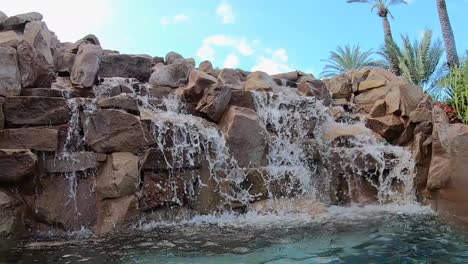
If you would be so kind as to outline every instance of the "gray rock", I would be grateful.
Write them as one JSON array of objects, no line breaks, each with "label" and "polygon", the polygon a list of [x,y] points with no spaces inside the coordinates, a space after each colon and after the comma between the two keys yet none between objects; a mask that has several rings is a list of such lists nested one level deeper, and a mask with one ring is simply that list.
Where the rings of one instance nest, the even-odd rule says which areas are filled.
[{"label": "gray rock", "polygon": [[11,47],[16,48],[20,40],[20,38],[16,32],[12,30],[9,31],[1,32],[0,33],[0,46]]},{"label": "gray rock", "polygon": [[41,21],[43,17],[40,13],[35,12],[32,12],[28,13],[20,14],[13,16],[9,17],[1,22],[1,27],[5,30],[20,29],[27,23],[33,21]]},{"label": "gray rock", "polygon": [[171,51],[165,57],[165,64],[168,65],[176,63],[181,63],[185,62],[185,60],[182,55],[179,54],[175,52]]},{"label": "gray rock", "polygon": [[99,64],[100,58],[102,54],[102,48],[98,45],[90,44],[86,43],[82,43],[79,48],[78,52],[76,56],[71,75],[71,80],[73,84],[81,86],[87,88],[91,87],[95,82],[97,73],[99,68]]},{"label": "gray rock", "polygon": [[190,69],[186,63],[178,63],[174,64],[166,65],[162,65],[156,68],[154,72],[152,73],[149,81],[151,85],[160,86],[167,86],[175,88],[181,87],[186,85]]},{"label": "gray rock", "polygon": [[21,80],[20,73],[18,65],[17,53],[15,49],[10,47],[0,47],[0,96],[12,96],[19,95],[21,90]]}]

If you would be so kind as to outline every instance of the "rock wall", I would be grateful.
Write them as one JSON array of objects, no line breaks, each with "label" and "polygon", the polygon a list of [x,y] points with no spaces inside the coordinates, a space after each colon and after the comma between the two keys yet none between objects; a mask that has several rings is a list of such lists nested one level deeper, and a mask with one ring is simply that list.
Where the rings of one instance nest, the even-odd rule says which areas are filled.
[{"label": "rock wall", "polygon": [[[245,211],[249,204],[265,199],[312,195],[309,184],[321,192],[313,198],[333,204],[385,202],[416,190],[421,201],[426,185],[431,191],[445,186],[447,179],[437,173],[446,164],[447,156],[462,152],[456,146],[464,137],[455,137],[454,147],[440,146],[441,114],[432,108],[431,98],[423,93],[420,87],[414,86],[382,69],[366,69],[341,75],[329,80],[317,80],[312,75],[297,71],[270,76],[265,73],[229,69],[215,70],[209,61],[201,62],[197,69],[193,59],[187,59],[174,52],[168,53],[164,58],[145,55],[129,55],[103,49],[95,35],[88,35],[74,43],[62,43],[47,27],[39,13],[28,13],[5,18],[0,24],[0,230],[1,237],[35,233],[52,229],[65,231],[89,228],[102,235],[124,228],[134,220],[167,211],[189,210],[195,213],[211,213],[223,210]],[[275,108],[288,113],[277,120],[271,115]],[[285,165],[297,169],[296,158],[301,170],[273,170]],[[403,151],[395,145],[411,150],[412,156],[398,156]],[[292,101],[277,101],[288,93]],[[364,146],[379,146],[372,153]],[[452,128],[457,133],[464,128]]]}]

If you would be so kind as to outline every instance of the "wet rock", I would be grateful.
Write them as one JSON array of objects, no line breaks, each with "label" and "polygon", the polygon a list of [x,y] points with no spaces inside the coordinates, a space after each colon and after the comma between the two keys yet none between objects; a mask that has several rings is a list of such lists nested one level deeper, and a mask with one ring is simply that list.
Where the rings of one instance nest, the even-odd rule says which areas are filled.
[{"label": "wet rock", "polygon": [[17,129],[8,129],[0,130],[0,149],[30,149],[40,151],[56,151],[58,143],[58,131],[54,129],[44,128],[21,128]]},{"label": "wet rock", "polygon": [[231,95],[231,99],[229,103],[229,105],[252,109],[253,110],[255,110],[255,102],[251,91],[241,90],[233,90]]},{"label": "wet rock", "polygon": [[90,87],[95,83],[96,77],[99,67],[99,61],[102,54],[102,48],[98,45],[84,43],[79,46],[78,54],[77,53],[72,70],[71,76],[71,80],[73,84],[81,86],[86,88]]},{"label": "wet rock", "polygon": [[20,14],[13,16],[9,17],[1,22],[0,27],[1,28],[6,31],[7,30],[18,29],[22,29],[26,23],[33,21],[38,21],[42,20],[43,16],[39,13],[35,12],[30,12],[28,13]]},{"label": "wet rock", "polygon": [[215,83],[206,89],[203,96],[196,106],[196,110],[203,116],[208,119],[216,123],[220,121],[230,101],[232,92],[231,88],[227,86],[221,84]]},{"label": "wet rock", "polygon": [[1,239],[18,237],[25,228],[23,219],[24,217],[24,209],[19,199],[14,195],[5,191],[0,190],[0,237]]},{"label": "wet rock", "polygon": [[266,149],[266,132],[260,124],[258,117],[254,111],[250,109],[235,106],[231,106],[226,112],[220,123],[220,127],[226,138],[227,144],[233,156],[237,160],[239,167],[259,167]]},{"label": "wet rock", "polygon": [[346,75],[348,74],[341,74],[329,80],[329,81],[327,85],[328,89],[332,95],[332,98],[337,99],[345,99],[349,100],[351,96],[352,92],[352,84],[350,78]]},{"label": "wet rock", "polygon": [[20,42],[20,38],[17,33],[13,30],[9,30],[11,31],[0,32],[0,46],[16,48],[19,42]]},{"label": "wet rock", "polygon": [[97,95],[95,96],[101,98],[106,97],[112,97],[124,93],[134,94],[134,87],[138,86],[141,83],[137,79],[131,78],[113,77],[111,78],[100,78],[99,80],[100,82],[98,86],[93,87],[94,93]]},{"label": "wet rock", "polygon": [[267,199],[269,195],[269,185],[268,181],[267,181],[269,177],[267,168],[251,168],[246,170],[245,175],[246,173],[246,178],[242,185],[245,187],[254,198],[256,200]]},{"label": "wet rock", "polygon": [[82,124],[85,136],[86,142],[94,151],[103,153],[120,152],[131,152],[135,153],[145,148],[150,145],[150,141],[146,138],[139,118],[122,110],[106,109],[100,109],[86,115],[86,117],[82,119]]},{"label": "wet rock", "polygon": [[210,173],[209,164],[205,161],[202,165],[200,169],[194,172],[196,173],[194,177],[197,181],[194,188],[194,196],[191,202],[190,206],[197,212],[201,214],[211,214],[219,211],[223,205],[224,201],[223,197],[219,193],[219,184],[215,181],[214,176],[218,178],[222,178],[219,172],[213,171],[213,177]]},{"label": "wet rock", "polygon": [[216,83],[217,79],[212,76],[199,70],[194,69],[190,71],[189,80],[187,86],[183,88],[180,92],[183,97],[187,103],[191,104],[195,103],[195,104],[199,102],[207,88]]},{"label": "wet rock", "polygon": [[272,199],[261,201],[256,202],[252,204],[249,210],[254,211],[260,214],[266,214],[273,213],[282,214],[295,213],[293,214],[302,213],[308,214],[314,216],[327,213],[327,208],[321,203],[310,199],[298,198],[294,199],[284,198],[279,199]]},{"label": "wet rock", "polygon": [[68,179],[63,175],[56,175],[58,176],[42,179],[41,182],[42,188],[34,205],[33,209],[36,219],[53,227],[71,231],[72,230],[79,230],[84,227],[91,228],[96,224],[96,199],[94,191],[94,181],[92,177],[84,178],[78,177],[74,179]]},{"label": "wet rock", "polygon": [[36,156],[32,152],[28,150],[22,149],[0,149],[0,166],[3,170],[0,170],[0,182],[7,183],[11,183],[18,182],[22,181],[26,177],[31,175],[35,167],[37,160]]},{"label": "wet rock", "polygon": [[242,82],[241,77],[242,79],[242,77],[238,71],[233,69],[223,69],[219,74],[218,79],[220,82],[233,88],[234,89],[243,89]]},{"label": "wet rock", "polygon": [[[177,173],[171,174],[163,172],[156,173],[152,172],[145,172],[143,181],[141,205],[144,210],[156,209],[163,206],[174,205],[182,205],[186,191],[185,188],[185,182],[187,182],[191,179],[184,179],[184,175],[178,175]],[[188,170],[185,174],[189,174]]]},{"label": "wet rock", "polygon": [[158,148],[150,148],[146,151],[141,163],[144,170],[158,170],[181,169],[191,169],[200,167],[203,159],[202,154],[198,152],[195,148],[191,148],[187,147],[186,149],[178,149],[174,155],[172,150],[168,149],[163,152]]},{"label": "wet rock", "polygon": [[179,54],[175,52],[172,51],[167,54],[166,53],[165,60],[165,64],[168,65],[172,64],[185,62],[185,60],[182,55]]},{"label": "wet rock", "polygon": [[9,97],[5,100],[4,109],[6,125],[10,127],[15,127],[28,125],[28,126],[51,125],[67,124],[70,117],[70,110],[65,99],[61,98],[28,96],[19,96],[17,97]]},{"label": "wet rock", "polygon": [[56,89],[46,88],[30,88],[28,89],[22,89],[21,92],[21,96],[24,97],[53,97],[64,98],[66,94],[64,91]]},{"label": "wet rock", "polygon": [[0,47],[0,95],[5,97],[10,96],[15,96],[20,94],[21,88],[21,79],[18,64],[17,54],[15,49],[10,47]]},{"label": "wet rock", "polygon": [[132,195],[127,196],[115,199],[109,199],[98,201],[98,215],[96,227],[96,233],[101,236],[114,232],[116,232],[125,227],[125,225],[135,219],[138,214],[138,206],[136,197]]},{"label": "wet rock", "polygon": [[377,143],[371,141],[375,136],[373,131],[363,126],[357,125],[344,125],[340,123],[331,123],[331,124],[324,126],[323,133],[321,137],[325,140],[332,143],[335,146],[343,147],[341,146],[353,147],[355,142],[364,142],[368,144]]},{"label": "wet rock", "polygon": [[96,190],[99,199],[117,198],[133,194],[137,191],[137,187],[139,179],[139,158],[131,153],[119,152],[117,153],[112,153],[108,158],[106,163],[101,170],[96,181]]},{"label": "wet rock", "polygon": [[269,92],[278,87],[273,78],[266,73],[258,71],[252,73],[247,76],[247,80],[244,84],[244,89],[250,91],[265,91]]},{"label": "wet rock", "polygon": [[98,168],[100,166],[100,162],[105,161],[106,157],[105,155],[92,152],[82,151],[84,152],[76,152],[68,153],[64,156],[55,157],[51,158],[47,158],[43,164],[45,171],[49,173],[60,173],[82,171]]},{"label": "wet rock", "polygon": [[373,130],[375,132],[382,136],[389,141],[393,141],[397,139],[404,130],[404,125],[398,116],[391,115],[386,116],[373,118],[373,117],[368,118],[366,122],[366,126]]},{"label": "wet rock", "polygon": [[173,64],[165,65],[158,66],[155,70],[151,75],[149,81],[150,84],[156,86],[167,86],[175,88],[181,87],[186,85],[190,69],[186,63],[177,63]]},{"label": "wet rock", "polygon": [[153,64],[153,60],[151,57],[139,55],[116,54],[102,55],[99,67],[98,76],[103,77],[116,77],[135,78],[142,82],[147,82],[149,79],[152,72],[151,68]]},{"label": "wet rock", "polygon": [[120,94],[115,96],[107,98],[99,99],[97,103],[98,107],[102,109],[121,109],[131,113],[139,113],[139,108],[137,99],[134,98],[127,94]]}]

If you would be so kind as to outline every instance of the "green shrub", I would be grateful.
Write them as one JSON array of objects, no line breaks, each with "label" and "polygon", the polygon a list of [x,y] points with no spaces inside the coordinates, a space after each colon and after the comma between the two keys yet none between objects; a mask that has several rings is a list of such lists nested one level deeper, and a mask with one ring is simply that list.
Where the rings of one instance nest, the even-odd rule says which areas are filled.
[{"label": "green shrub", "polygon": [[468,58],[459,67],[451,69],[448,75],[441,80],[441,84],[449,89],[451,97],[449,102],[455,110],[457,114],[459,119],[463,121],[463,123],[468,124]]}]

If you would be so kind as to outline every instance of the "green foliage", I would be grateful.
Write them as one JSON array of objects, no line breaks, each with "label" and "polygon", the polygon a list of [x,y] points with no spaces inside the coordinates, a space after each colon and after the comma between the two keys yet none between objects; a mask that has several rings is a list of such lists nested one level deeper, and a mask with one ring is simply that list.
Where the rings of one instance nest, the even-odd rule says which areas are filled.
[{"label": "green foliage", "polygon": [[347,45],[344,47],[338,47],[336,51],[331,51],[328,59],[324,60],[327,64],[320,75],[324,78],[330,78],[348,71],[354,70],[358,70],[362,68],[369,67],[375,67],[382,66],[384,62],[372,60],[371,56],[375,53],[372,50],[362,51],[359,45],[353,46]]},{"label": "green foliage", "polygon": [[389,11],[388,7],[389,5],[402,4],[408,4],[408,1],[404,0],[347,0],[347,3],[368,3],[372,4],[371,12],[372,11],[377,10],[378,15],[382,17],[389,15],[391,16],[389,17],[393,17]]},{"label": "green foliage", "polygon": [[432,31],[426,29],[423,33],[422,41],[414,40],[412,43],[408,35],[402,35],[402,46],[400,47],[393,40],[387,40],[383,49],[379,52],[388,64],[392,61],[397,61],[401,71],[401,75],[413,84],[421,86],[430,86],[433,79],[433,75],[436,71],[444,51],[441,41],[439,40],[432,41]]},{"label": "green foliage", "polygon": [[464,60],[459,67],[452,68],[447,76],[440,80],[440,85],[447,88],[450,92],[451,98],[449,102],[455,110],[457,114],[459,119],[463,121],[466,124],[468,124],[468,59]]}]

